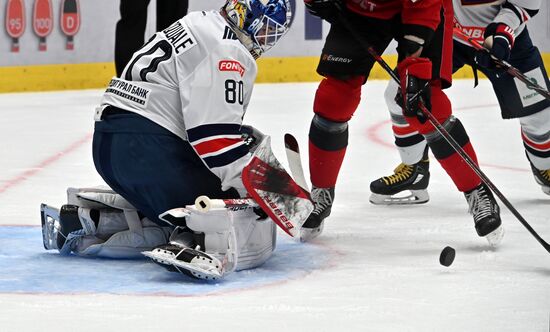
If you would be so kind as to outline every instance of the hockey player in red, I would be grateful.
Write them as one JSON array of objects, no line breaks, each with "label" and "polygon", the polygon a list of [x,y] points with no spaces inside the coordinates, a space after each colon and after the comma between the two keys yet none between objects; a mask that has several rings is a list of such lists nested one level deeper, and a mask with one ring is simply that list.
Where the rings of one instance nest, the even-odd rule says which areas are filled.
[{"label": "hockey player in red", "polygon": [[[547,89],[550,84],[541,55],[531,39],[526,24],[539,10],[542,0],[520,0],[470,1],[454,0],[455,27],[490,49],[490,52],[478,51],[467,42],[455,37],[453,55],[453,72],[467,65],[484,73],[492,84],[504,119],[518,119],[521,127],[521,138],[536,182],[540,185],[543,192],[550,195],[550,101],[527,87],[495,65],[493,58],[504,60]],[[429,163],[427,156],[426,143],[422,136],[407,124],[393,98],[397,85],[391,83],[386,90],[386,101],[390,109],[396,145],[402,161],[392,175],[382,177],[370,183],[372,193],[370,201],[375,204],[399,204],[424,203],[428,201]],[[404,199],[404,191],[411,191],[410,195]],[[415,181],[420,176],[423,180]]]},{"label": "hockey player in red", "polygon": [[[322,232],[324,219],[330,215],[338,174],[348,145],[348,123],[360,103],[362,85],[366,82],[375,61],[348,31],[347,26],[351,27],[381,55],[394,38],[398,43],[398,69],[402,94],[396,97],[402,105],[408,123],[425,137],[435,156],[454,182],[459,191],[464,192],[472,210],[478,211],[474,216],[476,232],[481,236],[501,234],[499,208],[491,193],[478,177],[427,120],[420,109],[420,102],[426,106],[473,160],[477,162],[476,156],[467,134],[460,121],[452,115],[451,104],[443,90],[451,85],[452,55],[452,28],[453,10],[451,0],[303,0],[310,13],[326,20],[332,24],[325,42],[317,72],[324,77],[316,92],[313,108],[314,114],[309,133],[309,162],[312,185],[312,196],[316,208],[302,227],[301,241],[311,240]],[[340,24],[344,18],[349,24]]]}]

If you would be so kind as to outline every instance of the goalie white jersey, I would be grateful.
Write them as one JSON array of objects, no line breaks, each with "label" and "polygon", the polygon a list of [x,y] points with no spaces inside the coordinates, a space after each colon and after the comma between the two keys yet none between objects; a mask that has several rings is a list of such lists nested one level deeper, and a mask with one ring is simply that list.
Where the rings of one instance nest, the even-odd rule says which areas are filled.
[{"label": "goalie white jersey", "polygon": [[222,180],[222,189],[226,190],[233,186],[242,194],[244,189],[240,175],[251,156],[239,133],[243,117],[250,99],[257,72],[256,61],[238,39],[218,11],[209,12],[192,12],[163,31],[156,33],[140,50],[135,53],[119,78],[112,78],[102,100],[102,106],[110,105],[139,114],[165,128],[190,143],[209,169]]},{"label": "goalie white jersey", "polygon": [[[455,26],[463,31],[478,42],[483,42],[483,36],[486,26],[493,22],[498,22],[503,23],[511,27],[514,31],[516,36],[524,30],[526,22],[537,13],[541,5],[541,0],[499,0],[495,1],[487,0],[453,0]],[[455,39],[460,42],[466,44],[465,42]]]}]

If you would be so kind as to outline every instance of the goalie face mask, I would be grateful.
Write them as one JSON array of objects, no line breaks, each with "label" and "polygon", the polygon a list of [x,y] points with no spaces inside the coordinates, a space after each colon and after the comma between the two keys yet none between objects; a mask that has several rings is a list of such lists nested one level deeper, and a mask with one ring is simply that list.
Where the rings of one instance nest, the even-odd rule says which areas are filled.
[{"label": "goalie face mask", "polygon": [[275,45],[288,29],[291,18],[291,13],[289,0],[229,0],[222,9],[222,13],[226,18],[231,27],[236,31],[239,38],[255,58],[259,57],[262,53],[268,50]]}]

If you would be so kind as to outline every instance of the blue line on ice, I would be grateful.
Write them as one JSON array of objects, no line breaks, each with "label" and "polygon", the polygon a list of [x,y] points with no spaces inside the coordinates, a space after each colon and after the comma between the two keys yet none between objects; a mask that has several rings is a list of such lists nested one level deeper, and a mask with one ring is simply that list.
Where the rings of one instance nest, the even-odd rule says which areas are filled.
[{"label": "blue line on ice", "polygon": [[277,247],[272,257],[263,265],[256,269],[241,271],[229,275],[222,281],[205,283],[173,272],[169,272],[146,259],[140,260],[120,260],[60,256],[56,251],[46,251],[43,247],[40,227],[0,227],[0,293],[44,293],[67,294],[96,293],[142,295],[193,296],[242,290],[274,284],[301,277],[315,270],[321,269],[327,266],[332,256],[328,248],[311,244],[302,244],[283,234],[279,234]]}]

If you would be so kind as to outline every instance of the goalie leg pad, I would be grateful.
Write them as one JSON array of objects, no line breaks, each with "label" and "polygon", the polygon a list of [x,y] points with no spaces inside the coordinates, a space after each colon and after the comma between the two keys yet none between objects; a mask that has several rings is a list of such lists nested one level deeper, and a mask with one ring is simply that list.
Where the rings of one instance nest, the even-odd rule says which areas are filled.
[{"label": "goalie leg pad", "polygon": [[185,212],[186,227],[177,227],[170,237],[170,243],[157,247],[151,251],[143,252],[144,255],[171,271],[178,272],[194,277],[207,280],[218,279],[233,271],[253,268],[263,264],[271,255],[276,245],[276,225],[271,219],[267,218],[260,220],[252,208],[244,208],[236,211],[219,208],[214,208],[206,212],[199,211],[193,206],[189,206],[176,212]]},{"label": "goalie leg pad", "polygon": [[138,234],[130,230],[121,231],[114,234],[105,241],[95,237],[98,241],[94,241],[94,239],[87,236],[83,237],[73,249],[73,252],[81,256],[89,256],[111,258],[137,258],[142,257],[141,253],[168,242],[169,230],[158,226],[142,227],[142,234]]},{"label": "goalie leg pad", "polygon": [[147,219],[139,220],[136,211],[122,211],[110,209],[97,210],[70,205],[65,205],[59,210],[44,204],[41,207],[43,240],[45,249],[58,249],[61,255],[67,255],[73,252],[78,255],[87,256],[94,256],[114,258],[131,258],[140,257],[140,252],[168,242],[169,229],[161,227]]},{"label": "goalie leg pad", "polygon": [[226,261],[226,272],[254,268],[264,263],[271,255],[275,247],[276,239],[276,224],[269,218],[258,220],[258,215],[251,209],[232,211],[225,209],[213,209],[206,213],[190,210],[187,220],[187,227],[195,232],[201,232],[204,237],[203,250],[208,254]]}]

